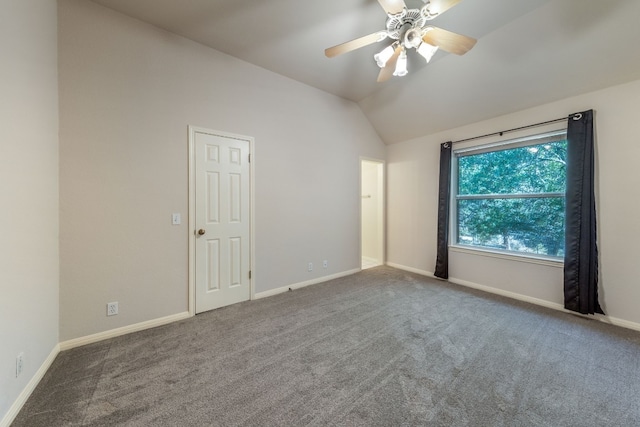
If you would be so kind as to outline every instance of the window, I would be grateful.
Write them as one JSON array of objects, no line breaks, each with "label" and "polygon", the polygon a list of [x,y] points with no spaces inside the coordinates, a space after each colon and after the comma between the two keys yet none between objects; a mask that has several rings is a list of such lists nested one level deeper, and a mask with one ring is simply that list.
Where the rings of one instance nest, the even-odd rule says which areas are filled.
[{"label": "window", "polygon": [[473,148],[454,151],[453,178],[453,231],[455,244],[461,246],[562,258],[564,254],[566,163],[567,144],[566,132],[562,131]]}]

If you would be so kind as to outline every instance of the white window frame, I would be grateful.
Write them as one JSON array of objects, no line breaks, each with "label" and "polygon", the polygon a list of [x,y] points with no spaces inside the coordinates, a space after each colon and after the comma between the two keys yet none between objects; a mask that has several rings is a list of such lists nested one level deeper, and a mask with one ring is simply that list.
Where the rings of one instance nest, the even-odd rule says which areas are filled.
[{"label": "white window frame", "polygon": [[449,249],[454,252],[467,253],[524,262],[560,267],[565,263],[562,257],[551,256],[490,248],[484,248],[479,246],[465,245],[458,244],[457,204],[458,198],[458,158],[462,155],[473,155],[497,151],[501,148],[510,149],[542,144],[566,139],[567,130],[565,128],[559,130],[510,139],[482,145],[454,149],[452,154],[451,177],[450,216],[450,240]]}]

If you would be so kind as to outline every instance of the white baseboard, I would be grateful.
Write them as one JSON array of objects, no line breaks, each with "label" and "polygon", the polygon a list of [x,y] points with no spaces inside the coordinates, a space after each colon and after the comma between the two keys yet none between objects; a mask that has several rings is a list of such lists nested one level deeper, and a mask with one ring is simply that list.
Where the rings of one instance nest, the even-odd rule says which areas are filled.
[{"label": "white baseboard", "polygon": [[390,262],[387,262],[386,265],[394,268],[414,273],[428,277],[438,279],[440,279],[434,276],[433,272],[429,272],[425,270],[422,270]]},{"label": "white baseboard", "polygon": [[176,314],[131,325],[62,342],[56,345],[46,359],[4,416],[0,422],[0,427],[9,427],[28,399],[48,370],[58,354],[62,351],[97,342],[107,339],[171,323],[191,317],[188,311]]},{"label": "white baseboard", "polygon": [[0,427],[9,427],[41,380],[44,376],[59,353],[60,351],[60,345],[56,344],[48,356],[41,365],[34,375],[14,402],[0,422]]},{"label": "white baseboard", "polygon": [[59,343],[60,351],[64,351],[81,346],[120,336],[164,325],[188,318],[192,316],[187,312],[180,313],[160,318],[134,324],[78,338]]},{"label": "white baseboard", "polygon": [[452,277],[447,280],[451,283],[479,290],[513,299],[561,311],[571,312],[569,313],[578,314],[564,309],[564,307],[560,304],[533,297],[528,296],[497,288],[495,288]]},{"label": "white baseboard", "polygon": [[[566,313],[600,321],[605,323],[638,331],[640,331],[640,323],[633,322],[605,315],[588,316],[565,309],[563,305],[549,301],[516,293],[452,277],[447,280],[451,283],[471,288],[517,300],[552,309]],[[432,278],[440,279],[434,276],[432,272],[417,269],[399,264],[391,263],[387,263],[388,266],[426,276]]]},{"label": "white baseboard", "polygon": [[[640,323],[628,321],[623,319],[607,316],[596,314],[596,319],[606,323],[625,328],[633,330],[640,331]],[[570,311],[564,310],[568,313],[577,314]]]},{"label": "white baseboard", "polygon": [[268,297],[272,296],[293,290],[316,284],[343,277],[351,275],[361,271],[361,269],[354,269],[343,272],[321,277],[307,281],[297,283],[261,292],[255,294],[253,299],[259,299]]},{"label": "white baseboard", "polygon": [[592,316],[585,315],[565,309],[562,304],[552,302],[528,296],[490,287],[467,281],[450,277],[449,282],[467,287],[472,288],[518,300],[560,311],[570,314],[600,321],[605,323],[630,329],[640,331],[640,324],[633,322],[605,315],[596,314]]}]

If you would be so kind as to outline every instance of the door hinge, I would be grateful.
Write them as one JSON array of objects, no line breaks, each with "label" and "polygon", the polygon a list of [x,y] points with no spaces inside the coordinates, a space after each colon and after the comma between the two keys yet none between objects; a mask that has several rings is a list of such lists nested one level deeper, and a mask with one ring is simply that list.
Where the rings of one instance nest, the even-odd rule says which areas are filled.
[{"label": "door hinge", "polygon": [[251,163],[251,154],[248,154],[248,162]]},{"label": "door hinge", "polygon": [[252,272],[250,269],[249,274],[249,279],[253,278],[252,277]]}]

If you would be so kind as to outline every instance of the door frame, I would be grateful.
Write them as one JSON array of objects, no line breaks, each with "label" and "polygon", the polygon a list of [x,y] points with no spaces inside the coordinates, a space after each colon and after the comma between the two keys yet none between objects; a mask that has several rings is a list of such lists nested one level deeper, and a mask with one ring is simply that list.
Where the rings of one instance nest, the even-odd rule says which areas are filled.
[{"label": "door frame", "polygon": [[387,252],[386,241],[386,209],[387,211],[386,200],[387,185],[386,174],[386,161],[381,159],[361,156],[359,159],[359,193],[358,195],[360,203],[359,224],[360,224],[359,231],[359,257],[360,269],[362,269],[362,213],[363,215],[362,188],[363,184],[362,179],[362,165],[363,161],[377,163],[381,165],[382,175],[382,184],[381,205],[382,209],[381,216],[381,236],[382,254],[381,265],[386,265],[386,256]]},{"label": "door frame", "polygon": [[195,303],[196,295],[195,272],[196,231],[197,227],[196,220],[196,196],[195,157],[196,153],[195,146],[195,133],[202,133],[249,142],[249,154],[250,158],[249,165],[250,175],[249,202],[250,242],[249,247],[250,266],[251,276],[249,280],[250,292],[250,300],[255,300],[255,190],[255,163],[254,146],[255,142],[253,137],[241,135],[189,125],[188,128],[188,172],[189,176],[188,187],[188,262],[189,266],[188,271],[188,309],[190,316],[195,316]]}]

